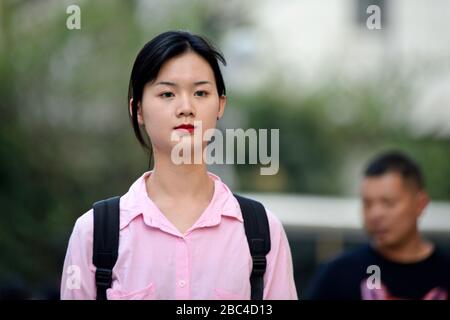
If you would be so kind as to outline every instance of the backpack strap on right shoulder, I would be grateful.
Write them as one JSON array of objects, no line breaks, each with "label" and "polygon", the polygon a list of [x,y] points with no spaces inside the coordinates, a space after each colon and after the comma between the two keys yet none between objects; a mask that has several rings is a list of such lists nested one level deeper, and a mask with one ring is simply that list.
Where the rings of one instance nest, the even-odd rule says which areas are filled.
[{"label": "backpack strap on right shoulder", "polygon": [[269,252],[271,248],[270,232],[267,214],[264,207],[260,202],[234,194],[239,203],[243,217],[245,231],[249,247],[253,262],[252,272],[250,277],[251,291],[251,300],[263,300],[264,284],[264,276],[267,264],[266,256]]},{"label": "backpack strap on right shoulder", "polygon": [[119,196],[96,202],[93,206],[94,231],[93,234],[93,263],[96,268],[95,276],[97,291],[97,300],[107,300],[106,294],[106,290],[111,287],[112,281],[112,270],[118,258],[120,211],[120,197]]}]

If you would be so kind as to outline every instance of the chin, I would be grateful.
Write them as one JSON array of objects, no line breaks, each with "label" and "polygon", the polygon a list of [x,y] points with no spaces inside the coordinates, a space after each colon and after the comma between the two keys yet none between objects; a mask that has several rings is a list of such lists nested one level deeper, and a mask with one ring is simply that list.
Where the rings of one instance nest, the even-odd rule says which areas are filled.
[{"label": "chin", "polygon": [[390,239],[385,235],[381,236],[372,236],[373,242],[378,248],[391,248],[396,247],[397,243],[391,239]]}]

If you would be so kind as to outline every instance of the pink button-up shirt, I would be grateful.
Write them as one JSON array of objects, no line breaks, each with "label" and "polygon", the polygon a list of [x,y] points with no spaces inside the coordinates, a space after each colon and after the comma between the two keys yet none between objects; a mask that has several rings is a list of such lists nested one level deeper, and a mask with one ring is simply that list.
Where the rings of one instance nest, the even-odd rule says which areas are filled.
[{"label": "pink button-up shirt", "polygon": [[[113,271],[112,287],[106,291],[109,299],[249,299],[251,289],[249,280],[252,267],[252,261],[244,229],[243,220],[239,204],[227,186],[215,175],[208,173],[214,180],[214,194],[212,200],[197,221],[183,234],[168,220],[148,196],[145,181],[152,172],[145,172],[120,199],[120,231],[119,256]],[[65,259],[61,287],[61,299],[96,299],[95,268],[92,262],[93,246],[93,209],[80,216],[76,222],[69,243]],[[266,207],[271,235],[271,250],[267,256],[267,267],[264,279],[264,299],[297,299],[290,248],[282,224]]]}]

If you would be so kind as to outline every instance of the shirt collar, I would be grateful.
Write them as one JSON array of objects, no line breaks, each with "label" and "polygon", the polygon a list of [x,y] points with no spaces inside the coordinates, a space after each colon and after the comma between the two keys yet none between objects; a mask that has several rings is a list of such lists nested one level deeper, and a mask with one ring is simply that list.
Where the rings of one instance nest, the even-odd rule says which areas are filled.
[{"label": "shirt collar", "polygon": [[[174,228],[161,212],[154,202],[148,196],[146,188],[146,180],[152,173],[152,171],[147,171],[138,178],[131,186],[128,192],[121,197],[120,204],[121,217],[120,220],[120,229],[124,228],[134,219],[141,214],[145,223],[150,226],[157,227],[161,229],[169,229]],[[243,223],[242,215],[239,204],[228,187],[221,180],[218,176],[208,172],[208,174],[214,181],[214,192],[212,200],[200,217],[194,224],[191,229],[216,225],[220,223],[222,216],[233,218]]]}]

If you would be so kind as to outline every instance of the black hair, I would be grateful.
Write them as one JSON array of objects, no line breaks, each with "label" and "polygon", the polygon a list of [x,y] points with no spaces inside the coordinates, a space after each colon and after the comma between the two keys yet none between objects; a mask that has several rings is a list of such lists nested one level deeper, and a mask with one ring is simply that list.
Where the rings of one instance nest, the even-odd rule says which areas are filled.
[{"label": "black hair", "polygon": [[147,143],[144,139],[138,122],[137,111],[138,104],[142,99],[144,86],[156,78],[163,64],[170,59],[191,50],[205,59],[209,64],[213,71],[217,88],[218,95],[222,96],[226,95],[226,90],[225,85],[219,65],[219,60],[223,65],[227,65],[225,59],[222,53],[217,49],[204,37],[185,31],[169,31],[160,34],[145,44],[136,57],[132,70],[129,84],[128,95],[128,103],[133,97],[132,107],[128,109],[134,132],[140,144],[146,149],[150,151],[150,165],[151,167],[152,157],[151,143]]},{"label": "black hair", "polygon": [[403,179],[408,181],[412,183],[420,189],[424,189],[424,179],[420,168],[418,164],[414,162],[411,158],[404,154],[400,152],[396,151],[392,151],[380,155],[373,159],[365,170],[363,175],[366,177],[375,177],[384,175],[384,174],[393,172],[401,175]]}]

